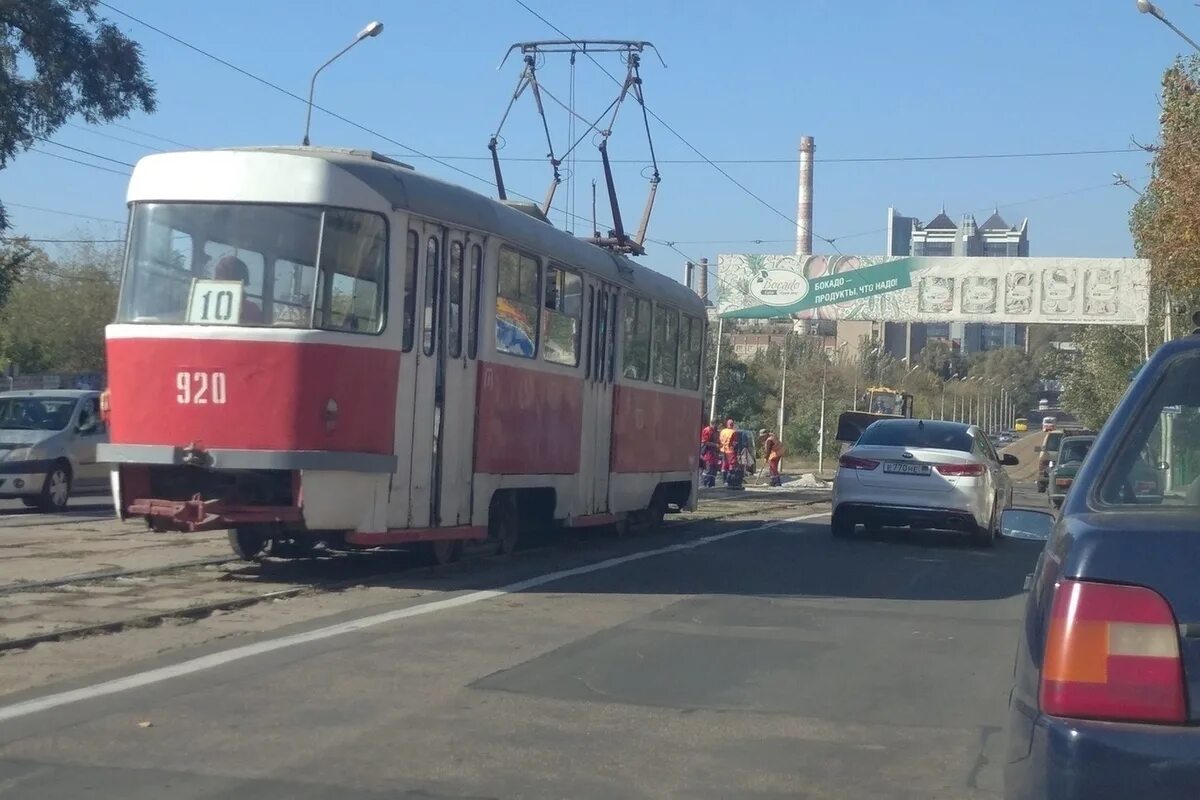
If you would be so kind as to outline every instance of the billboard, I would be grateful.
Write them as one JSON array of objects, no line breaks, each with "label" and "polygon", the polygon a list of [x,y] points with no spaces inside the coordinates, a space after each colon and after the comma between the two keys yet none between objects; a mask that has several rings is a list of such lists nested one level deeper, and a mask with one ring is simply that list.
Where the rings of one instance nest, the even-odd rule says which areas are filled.
[{"label": "billboard", "polygon": [[915,322],[1018,323],[1140,325],[1147,323],[1149,302],[1148,260],[1119,258],[914,257],[894,256],[734,254],[718,256],[718,312],[722,317],[751,319],[787,316],[803,319]]}]

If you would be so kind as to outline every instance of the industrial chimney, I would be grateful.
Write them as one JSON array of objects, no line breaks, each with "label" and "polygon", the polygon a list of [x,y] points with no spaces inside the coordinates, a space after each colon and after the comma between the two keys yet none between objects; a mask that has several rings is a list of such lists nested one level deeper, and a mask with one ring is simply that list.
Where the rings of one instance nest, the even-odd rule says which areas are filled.
[{"label": "industrial chimney", "polygon": [[813,155],[815,148],[812,136],[803,136],[800,141],[799,152],[799,187],[797,213],[796,252],[799,255],[807,255],[812,253],[813,187]]},{"label": "industrial chimney", "polygon": [[706,257],[699,260],[699,271],[696,277],[696,290],[701,299],[708,305],[710,301],[708,294],[708,260]]},{"label": "industrial chimney", "polygon": [[695,284],[694,275],[695,265],[690,261],[686,261],[684,269],[684,277],[683,284],[689,289],[694,289]]}]

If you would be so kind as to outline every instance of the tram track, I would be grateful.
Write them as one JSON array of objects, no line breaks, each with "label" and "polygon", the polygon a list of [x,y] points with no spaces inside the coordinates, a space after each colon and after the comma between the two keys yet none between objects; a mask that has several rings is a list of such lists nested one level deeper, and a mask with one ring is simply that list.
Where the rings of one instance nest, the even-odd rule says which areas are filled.
[{"label": "tram track", "polygon": [[[509,557],[497,555],[491,545],[469,547],[462,562],[441,566],[419,563],[420,554],[403,550],[338,551],[319,558],[249,563],[230,557],[217,557],[139,569],[115,570],[86,573],[45,581],[11,583],[0,587],[0,599],[17,599],[23,593],[51,594],[69,604],[75,596],[86,602],[97,594],[115,600],[128,600],[128,614],[119,614],[113,618],[58,627],[47,630],[4,637],[4,622],[0,619],[0,656],[26,650],[39,644],[116,633],[123,630],[154,627],[173,621],[194,621],[218,613],[291,598],[346,590],[385,576],[401,576],[422,571],[434,576]],[[827,495],[768,504],[760,504],[668,521],[663,532],[681,532],[706,523],[774,512],[826,502]],[[521,548],[517,557],[528,556],[563,548],[564,542],[560,539]],[[207,601],[174,603],[196,592],[221,595]],[[261,591],[265,584],[275,587]],[[120,604],[108,603],[106,609]]]}]

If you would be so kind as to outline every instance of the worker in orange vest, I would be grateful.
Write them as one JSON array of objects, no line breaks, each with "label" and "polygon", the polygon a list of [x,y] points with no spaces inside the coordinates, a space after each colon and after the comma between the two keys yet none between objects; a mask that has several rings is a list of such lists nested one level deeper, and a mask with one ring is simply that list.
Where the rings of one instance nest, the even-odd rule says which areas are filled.
[{"label": "worker in orange vest", "polygon": [[701,462],[703,470],[703,486],[711,488],[715,486],[716,475],[721,460],[718,439],[718,431],[715,425],[710,421],[706,421],[705,425],[702,429],[700,438],[701,452]]},{"label": "worker in orange vest", "polygon": [[728,486],[730,473],[736,463],[736,448],[735,435],[737,431],[735,421],[730,417],[719,434],[720,448],[723,458],[723,480]]},{"label": "worker in orange vest", "polygon": [[782,454],[782,448],[775,434],[764,429],[759,432],[764,454],[768,463],[770,478],[770,486],[777,487],[781,486],[781,477],[779,467]]}]

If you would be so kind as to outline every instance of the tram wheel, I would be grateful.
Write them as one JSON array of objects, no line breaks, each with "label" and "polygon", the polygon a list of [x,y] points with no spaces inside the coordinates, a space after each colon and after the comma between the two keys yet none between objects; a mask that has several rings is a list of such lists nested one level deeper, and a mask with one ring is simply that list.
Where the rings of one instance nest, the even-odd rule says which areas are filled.
[{"label": "tram wheel", "polygon": [[463,544],[462,540],[437,540],[429,543],[429,550],[436,565],[447,565],[456,562],[461,558],[463,551]]},{"label": "tram wheel", "polygon": [[519,516],[516,497],[509,497],[499,498],[494,502],[489,521],[489,538],[496,542],[499,554],[508,555],[514,552],[517,546],[519,535]]},{"label": "tram wheel", "polygon": [[664,521],[667,510],[667,503],[665,499],[665,495],[660,491],[656,491],[649,504],[645,513],[645,519],[650,528],[658,528],[662,526]]},{"label": "tram wheel", "polygon": [[252,528],[238,528],[228,531],[228,539],[235,555],[244,560],[253,561],[261,559],[266,553],[270,540],[260,532]]}]

